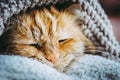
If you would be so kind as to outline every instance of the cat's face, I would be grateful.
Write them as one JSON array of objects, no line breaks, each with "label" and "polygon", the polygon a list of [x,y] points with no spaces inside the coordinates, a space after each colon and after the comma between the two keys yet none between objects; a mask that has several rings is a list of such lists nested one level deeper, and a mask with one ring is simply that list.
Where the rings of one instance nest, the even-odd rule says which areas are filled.
[{"label": "cat's face", "polygon": [[70,62],[66,60],[68,59],[63,57],[65,57],[68,55],[76,53],[81,55],[84,51],[85,45],[84,43],[88,43],[88,44],[92,45],[90,41],[85,37],[77,24],[76,19],[76,17],[69,13],[65,12],[60,12],[52,8],[51,11],[45,10],[47,9],[39,10],[35,10],[32,12],[23,14],[18,17],[18,21],[15,21],[11,24],[13,24],[13,27],[11,29],[9,43],[8,52],[11,52],[20,55],[29,57],[33,57],[38,59],[42,59],[41,56],[45,58],[48,61],[54,64],[56,64],[56,66],[60,66],[62,65],[61,61],[64,62],[68,63]]}]

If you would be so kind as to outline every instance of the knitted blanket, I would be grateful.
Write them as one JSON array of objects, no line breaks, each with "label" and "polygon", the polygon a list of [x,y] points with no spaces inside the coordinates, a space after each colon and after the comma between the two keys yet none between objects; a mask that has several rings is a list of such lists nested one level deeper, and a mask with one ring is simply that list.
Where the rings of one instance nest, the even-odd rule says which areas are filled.
[{"label": "knitted blanket", "polygon": [[36,6],[40,6],[52,4],[56,4],[61,5],[62,3],[65,7],[66,6],[73,3],[78,3],[83,6],[81,10],[78,9],[77,12],[79,18],[83,21],[82,28],[83,31],[86,36],[98,47],[102,47],[103,49],[99,55],[105,58],[102,58],[97,56],[89,55],[84,56],[79,59],[74,66],[71,66],[70,70],[66,73],[61,73],[50,67],[46,65],[41,63],[34,60],[23,57],[18,56],[14,56],[0,55],[0,79],[3,80],[11,80],[15,79],[20,80],[49,80],[47,79],[56,80],[119,80],[120,78],[120,71],[119,66],[120,68],[120,63],[118,63],[120,60],[120,46],[116,40],[112,30],[112,27],[109,20],[101,7],[97,0],[0,0],[0,37],[9,27],[9,20],[13,15],[18,14],[21,12],[19,11],[24,11],[28,9],[29,8],[33,8]]}]

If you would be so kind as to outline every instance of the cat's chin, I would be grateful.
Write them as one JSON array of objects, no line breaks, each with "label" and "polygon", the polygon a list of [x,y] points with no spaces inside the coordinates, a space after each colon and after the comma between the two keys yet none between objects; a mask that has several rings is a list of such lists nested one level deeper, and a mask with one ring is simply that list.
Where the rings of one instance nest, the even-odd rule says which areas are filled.
[{"label": "cat's chin", "polygon": [[42,60],[39,60],[40,62],[47,65],[51,67],[54,67],[54,64],[46,59]]},{"label": "cat's chin", "polygon": [[51,67],[54,67],[54,64],[48,61],[44,64],[46,64]]},{"label": "cat's chin", "polygon": [[57,70],[61,72],[66,72],[73,64],[74,66],[74,64],[76,61],[79,56],[80,58],[80,55],[77,56],[76,54],[70,54],[68,55],[67,55],[58,59],[58,61],[54,62],[56,63],[52,65],[55,65],[53,67]]}]

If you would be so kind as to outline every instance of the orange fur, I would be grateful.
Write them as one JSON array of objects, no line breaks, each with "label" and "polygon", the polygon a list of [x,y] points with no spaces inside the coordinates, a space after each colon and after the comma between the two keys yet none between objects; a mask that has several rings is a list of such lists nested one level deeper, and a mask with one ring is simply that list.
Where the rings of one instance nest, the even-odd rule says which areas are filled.
[{"label": "orange fur", "polygon": [[[17,21],[14,21],[14,19],[11,23],[12,27],[9,31],[9,39],[8,44],[9,44],[7,49],[6,52],[14,53],[15,54],[24,56],[29,57],[33,57],[41,61],[48,64],[48,65],[52,63],[53,66],[61,71],[74,59],[76,59],[76,56],[73,55],[76,55],[77,53],[77,57],[83,54],[85,49],[85,45],[87,44],[89,46],[93,46],[91,42],[85,37],[80,29],[76,20],[77,20],[77,17],[70,13],[66,11],[59,11],[57,10],[53,7],[52,6],[49,10],[45,8],[41,9],[35,9],[28,13],[26,12],[21,14],[17,16]],[[73,56],[72,58],[70,57],[72,54]],[[42,60],[43,58],[45,59],[43,60]],[[44,60],[47,61],[45,62],[44,61]],[[69,59],[70,58],[72,59]]]}]

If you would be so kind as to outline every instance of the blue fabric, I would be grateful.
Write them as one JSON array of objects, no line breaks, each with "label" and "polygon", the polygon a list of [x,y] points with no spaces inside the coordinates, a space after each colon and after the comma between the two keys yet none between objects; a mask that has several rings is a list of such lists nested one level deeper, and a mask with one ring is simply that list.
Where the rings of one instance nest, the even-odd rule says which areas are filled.
[{"label": "blue fabric", "polygon": [[28,58],[24,57],[16,56],[0,55],[0,80],[11,80],[15,79],[16,80],[120,80],[120,63],[110,60],[106,59],[102,57],[90,55],[85,55],[80,57],[75,64],[71,66],[69,70],[65,73],[61,73],[50,67],[45,64],[43,64],[35,60]]}]

